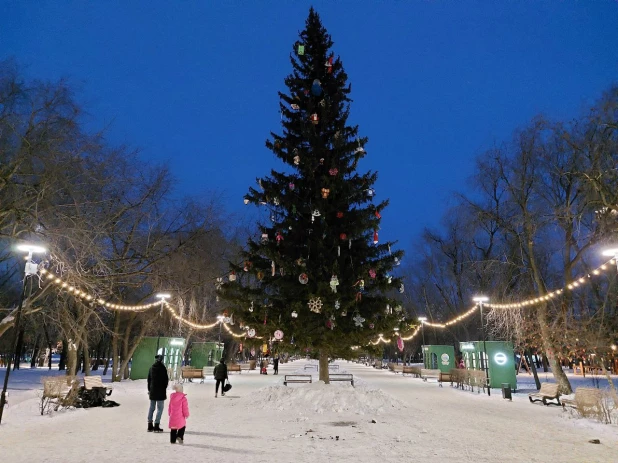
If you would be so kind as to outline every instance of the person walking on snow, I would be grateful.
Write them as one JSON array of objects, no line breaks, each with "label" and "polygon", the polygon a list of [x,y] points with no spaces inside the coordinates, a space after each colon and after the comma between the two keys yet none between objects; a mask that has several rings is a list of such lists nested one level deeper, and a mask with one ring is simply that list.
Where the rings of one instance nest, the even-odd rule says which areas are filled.
[{"label": "person walking on snow", "polygon": [[[163,411],[164,403],[167,397],[166,392],[169,381],[167,370],[164,364],[162,355],[155,355],[155,362],[151,367],[149,371],[147,381],[150,403],[150,408],[148,414],[148,432],[164,432],[160,427],[160,422]],[[153,427],[153,416],[156,406],[157,412]]]},{"label": "person walking on snow", "polygon": [[189,416],[188,401],[184,393],[182,384],[175,384],[173,388],[175,392],[171,394],[168,408],[170,435],[170,444],[183,444],[184,440],[184,435],[186,427],[186,420]]},{"label": "person walking on snow", "polygon": [[277,355],[273,360],[273,364],[274,372],[273,374],[278,375],[279,358]]},{"label": "person walking on snow", "polygon": [[225,382],[228,378],[227,366],[222,358],[219,364],[215,366],[213,373],[214,373],[214,379],[216,380],[215,399],[217,396],[220,383],[221,385],[221,395],[225,397],[225,393],[223,389]]}]

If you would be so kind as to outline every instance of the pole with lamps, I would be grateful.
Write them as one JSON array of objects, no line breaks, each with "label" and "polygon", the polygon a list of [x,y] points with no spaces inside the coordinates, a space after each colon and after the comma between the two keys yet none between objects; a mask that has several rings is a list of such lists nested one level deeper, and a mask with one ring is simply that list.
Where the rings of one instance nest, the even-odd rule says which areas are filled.
[{"label": "pole with lamps", "polygon": [[425,322],[427,321],[427,317],[421,316],[423,317],[418,317],[419,322],[421,323],[422,339],[423,342],[422,347],[422,357],[424,366],[426,367],[425,360],[425,348],[424,350],[425,345],[424,326]]},{"label": "pole with lamps", "polygon": [[[225,318],[223,315],[219,315],[218,314],[217,319],[219,323],[219,333],[218,344],[217,348],[219,349],[222,347],[221,346],[222,326]],[[223,349],[221,349],[220,358],[222,358],[222,353]]]},{"label": "pole with lamps", "polygon": [[486,332],[484,323],[483,318],[483,303],[489,301],[489,298],[486,296],[477,296],[472,299],[479,305],[482,332],[483,350],[483,356],[481,365],[485,370],[488,395],[489,397],[491,394],[491,390],[489,382],[488,363],[488,359],[486,347]]},{"label": "pole with lamps", "polygon": [[17,342],[21,319],[21,314],[27,286],[30,276],[37,274],[38,269],[38,265],[32,261],[33,253],[45,253],[46,249],[40,246],[26,244],[22,244],[15,247],[18,251],[27,253],[25,268],[24,278],[18,308],[16,313],[12,339],[9,344],[13,350],[14,359],[10,359],[7,364],[2,391],[0,397],[0,423],[1,423],[4,407],[6,403],[6,393],[8,386],[9,377],[11,369],[12,360],[16,363],[19,361],[19,353],[15,351]]},{"label": "pole with lamps", "polygon": [[[164,304],[167,299],[171,298],[171,295],[168,293],[159,293],[155,296],[160,300],[161,306],[161,315],[163,312]],[[156,351],[156,355],[157,355],[160,347],[160,337],[161,337],[160,333],[160,329],[159,328],[158,334]]]}]

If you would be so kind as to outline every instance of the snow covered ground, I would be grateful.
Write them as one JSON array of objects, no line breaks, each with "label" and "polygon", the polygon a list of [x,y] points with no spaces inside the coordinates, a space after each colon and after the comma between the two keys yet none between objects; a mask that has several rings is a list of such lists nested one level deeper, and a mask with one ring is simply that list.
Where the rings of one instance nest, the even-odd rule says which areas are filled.
[{"label": "snow covered ground", "polygon": [[[259,375],[256,371],[230,374],[233,389],[223,398],[214,398],[214,381],[185,384],[191,410],[184,446],[169,444],[169,434],[146,433],[148,400],[145,381],[115,383],[112,397],[121,407],[69,410],[42,417],[38,414],[37,393],[40,376],[50,374],[45,370],[24,369],[11,375],[9,401],[0,430],[0,454],[2,462],[138,462],[171,460],[214,462],[376,462],[426,461],[431,462],[618,462],[618,427],[575,418],[560,408],[529,404],[525,392],[516,393],[512,402],[503,400],[499,391],[494,391],[491,396],[463,391],[414,378],[346,362],[338,362],[342,371],[355,374],[355,388],[343,383],[326,386],[319,383],[282,386],[284,374],[300,373],[306,361],[301,360],[281,365],[279,375]],[[531,377],[521,373],[517,380],[532,387]],[[593,379],[577,377],[577,384],[590,386]],[[588,443],[589,439],[600,439],[601,445]],[[167,419],[164,414],[163,427],[167,430]]]}]

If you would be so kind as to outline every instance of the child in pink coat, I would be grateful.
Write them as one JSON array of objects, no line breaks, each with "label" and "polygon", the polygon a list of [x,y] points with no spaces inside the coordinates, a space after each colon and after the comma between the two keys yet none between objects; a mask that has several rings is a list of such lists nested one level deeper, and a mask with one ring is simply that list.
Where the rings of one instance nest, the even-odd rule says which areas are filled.
[{"label": "child in pink coat", "polygon": [[182,384],[177,384],[173,386],[175,392],[171,394],[168,409],[169,416],[170,440],[171,444],[183,444],[184,435],[186,426],[186,420],[189,416],[188,402],[186,396],[183,392],[183,388]]}]

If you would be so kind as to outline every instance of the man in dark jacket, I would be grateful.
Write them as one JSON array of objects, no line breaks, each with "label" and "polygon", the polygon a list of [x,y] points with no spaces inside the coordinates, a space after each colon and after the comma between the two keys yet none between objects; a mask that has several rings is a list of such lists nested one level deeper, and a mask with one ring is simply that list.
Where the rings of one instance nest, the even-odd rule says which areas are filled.
[{"label": "man in dark jacket", "polygon": [[[150,407],[148,415],[148,432],[164,432],[160,427],[160,422],[163,411],[164,403],[166,399],[166,391],[169,381],[167,370],[164,364],[162,355],[155,355],[155,362],[150,368],[147,381],[150,403]],[[156,405],[157,412],[153,428],[153,416],[155,409]]]},{"label": "man in dark jacket", "polygon": [[214,379],[216,380],[215,399],[217,396],[220,383],[221,385],[221,395],[225,397],[225,393],[223,389],[225,384],[225,380],[228,379],[228,375],[227,366],[224,362],[224,359],[222,358],[219,364],[215,366],[214,371]]},{"label": "man in dark jacket", "polygon": [[276,356],[273,360],[273,364],[274,374],[278,376],[279,359],[280,361],[279,356]]}]

